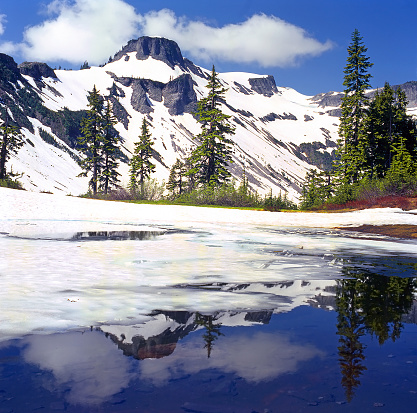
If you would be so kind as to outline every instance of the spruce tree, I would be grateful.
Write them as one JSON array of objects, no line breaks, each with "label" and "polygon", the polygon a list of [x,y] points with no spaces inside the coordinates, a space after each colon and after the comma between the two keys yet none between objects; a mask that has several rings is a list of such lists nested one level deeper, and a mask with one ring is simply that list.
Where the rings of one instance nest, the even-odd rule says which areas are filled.
[{"label": "spruce tree", "polygon": [[339,134],[340,138],[338,151],[339,159],[337,167],[339,177],[342,184],[350,184],[355,183],[362,178],[366,162],[366,142],[363,122],[368,101],[365,92],[370,86],[369,80],[371,76],[367,71],[373,65],[366,56],[367,49],[364,44],[358,30],[355,30],[352,35],[352,42],[348,48],[348,57],[344,72],[345,75],[343,84],[345,88],[341,106],[342,113],[340,119]]},{"label": "spruce tree", "polygon": [[179,159],[178,158],[173,165],[170,171],[169,178],[166,186],[169,191],[172,192],[173,196],[177,195],[181,195],[184,191],[186,183],[185,175],[186,169],[184,162]]},{"label": "spruce tree", "polygon": [[89,186],[93,193],[93,195],[97,195],[98,184],[103,164],[102,148],[103,146],[103,115],[104,101],[94,85],[92,92],[88,92],[87,101],[88,99],[88,108],[86,115],[81,122],[81,126],[82,136],[78,138],[79,150],[85,154],[85,158],[80,161],[80,166],[84,171],[78,176],[86,176],[91,173],[92,175],[89,182]]},{"label": "spruce tree", "polygon": [[406,113],[407,103],[408,103],[404,92],[399,88],[395,91],[387,82],[383,89],[377,92],[372,102],[370,103],[368,113],[366,117],[367,147],[367,159],[368,175],[372,178],[380,178],[384,177],[391,166],[393,160],[393,156],[400,142],[403,149],[409,152],[410,156],[414,158],[416,155],[416,137],[415,124],[412,118]]},{"label": "spruce tree", "polygon": [[107,102],[104,109],[103,118],[103,140],[102,149],[103,157],[101,174],[99,180],[99,189],[106,194],[107,194],[110,188],[118,186],[120,173],[117,171],[119,164],[116,159],[116,156],[119,150],[118,146],[120,139],[120,137],[114,126],[117,122],[112,110],[110,102]]},{"label": "spruce tree", "polygon": [[198,183],[213,186],[218,186],[224,183],[230,177],[230,173],[227,169],[227,164],[232,161],[231,152],[232,154],[231,145],[233,142],[226,136],[234,134],[234,129],[228,122],[229,116],[222,113],[220,106],[223,101],[226,90],[221,84],[213,65],[212,71],[207,86],[209,91],[208,96],[202,99],[198,102],[197,117],[202,126],[201,134],[197,135],[197,139],[200,143],[191,155],[192,168],[188,174],[195,174]]},{"label": "spruce tree", "polygon": [[129,188],[135,192],[139,181],[140,187],[143,188],[144,180],[149,177],[152,172],[154,172],[155,166],[151,161],[153,150],[153,143],[151,139],[151,135],[148,128],[148,123],[144,117],[141,128],[141,134],[139,137],[139,141],[134,144],[134,154],[130,161],[130,181]]},{"label": "spruce tree", "polygon": [[17,126],[9,124],[7,117],[6,120],[0,127],[0,179],[6,179],[8,176],[6,168],[6,164],[10,158],[11,154],[16,154],[21,147],[22,147],[24,143],[23,138]]}]

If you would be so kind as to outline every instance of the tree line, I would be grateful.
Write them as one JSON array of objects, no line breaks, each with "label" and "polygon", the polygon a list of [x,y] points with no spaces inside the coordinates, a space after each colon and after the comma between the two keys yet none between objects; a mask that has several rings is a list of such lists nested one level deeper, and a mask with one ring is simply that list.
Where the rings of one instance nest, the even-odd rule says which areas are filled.
[{"label": "tree line", "polygon": [[352,41],[348,48],[347,63],[344,70],[344,94],[341,105],[337,159],[330,170],[321,172],[311,169],[307,175],[302,194],[301,208],[307,209],[320,206],[326,203],[343,203],[367,196],[379,196],[387,194],[413,194],[417,189],[416,183],[417,175],[416,159],[417,153],[417,130],[415,121],[406,111],[408,102],[404,91],[399,87],[395,89],[387,82],[371,100],[365,92],[371,88],[369,69],[374,65],[366,55],[367,49],[358,30],[352,33]]}]

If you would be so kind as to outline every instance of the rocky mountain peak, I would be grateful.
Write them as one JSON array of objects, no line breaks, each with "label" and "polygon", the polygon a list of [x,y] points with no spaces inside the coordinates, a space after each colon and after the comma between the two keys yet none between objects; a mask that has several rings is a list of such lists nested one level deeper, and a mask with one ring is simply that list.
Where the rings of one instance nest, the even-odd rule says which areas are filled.
[{"label": "rocky mountain peak", "polygon": [[126,58],[128,53],[136,52],[136,59],[141,60],[145,60],[149,57],[162,61],[172,68],[176,65],[184,68],[184,59],[177,43],[171,40],[164,38],[143,36],[135,40],[130,40],[114,57],[112,61],[120,60],[124,57]]},{"label": "rocky mountain peak", "polygon": [[24,62],[18,65],[21,74],[30,76],[36,80],[41,80],[42,77],[46,78],[50,77],[51,78],[58,79],[54,71],[50,66],[45,63],[37,62]]}]

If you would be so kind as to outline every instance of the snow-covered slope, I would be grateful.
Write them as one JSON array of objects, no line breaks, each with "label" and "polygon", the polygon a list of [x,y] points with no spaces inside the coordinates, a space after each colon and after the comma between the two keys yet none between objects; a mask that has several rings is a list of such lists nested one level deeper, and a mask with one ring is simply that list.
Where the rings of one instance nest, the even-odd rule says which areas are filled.
[{"label": "snow-covered slope", "polygon": [[[116,126],[124,141],[123,153],[129,158],[135,142],[138,138],[143,117],[147,117],[157,153],[155,178],[160,181],[167,180],[170,168],[177,158],[185,159],[197,142],[193,138],[201,130],[193,115],[197,101],[206,94],[206,89],[208,70],[199,67],[183,57],[176,43],[167,39],[143,37],[129,42],[107,65],[76,71],[48,70],[45,64],[25,63],[19,67],[23,77],[19,88],[33,88],[51,113],[64,110],[79,111],[87,108],[87,94],[94,86],[113,103],[114,110],[119,122]],[[230,116],[236,131],[234,137],[234,163],[229,167],[233,175],[239,181],[244,168],[251,188],[261,194],[286,192],[291,199],[297,200],[306,171],[313,166],[309,162],[308,155],[314,154],[316,166],[323,167],[330,161],[337,137],[338,118],[334,116],[338,106],[323,109],[323,99],[303,95],[290,88],[277,87],[273,77],[246,73],[220,73],[219,78],[227,89],[223,111]],[[79,194],[87,191],[87,179],[76,177],[80,170],[74,157],[69,155],[74,148],[76,139],[72,137],[72,145],[64,151],[57,145],[53,146],[41,140],[38,129],[43,128],[59,143],[64,137],[48,126],[48,117],[29,118],[32,128],[22,129],[28,143],[11,162],[14,171],[25,172],[21,180],[26,188],[32,190]],[[128,167],[125,161],[120,167],[124,185],[128,179]]]}]

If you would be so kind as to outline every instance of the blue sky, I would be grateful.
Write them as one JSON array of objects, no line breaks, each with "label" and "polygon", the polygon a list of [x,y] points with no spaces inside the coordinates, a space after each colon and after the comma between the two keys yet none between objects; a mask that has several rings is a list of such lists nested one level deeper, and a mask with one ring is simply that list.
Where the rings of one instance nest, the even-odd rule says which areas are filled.
[{"label": "blue sky", "polygon": [[130,39],[145,35],[155,35],[168,37],[178,42],[185,57],[204,67],[216,66],[217,71],[241,71],[274,75],[277,85],[292,87],[302,93],[311,95],[332,90],[343,90],[343,73],[352,32],[356,28],[360,31],[374,66],[371,70],[373,87],[382,87],[385,81],[395,84],[417,79],[417,0],[249,0],[212,0],[208,2],[185,0],[170,1],[164,0],[14,0],[0,2],[0,52],[9,54],[19,63],[23,61],[45,61],[53,67],[77,68],[86,60],[93,64],[103,63]]}]

